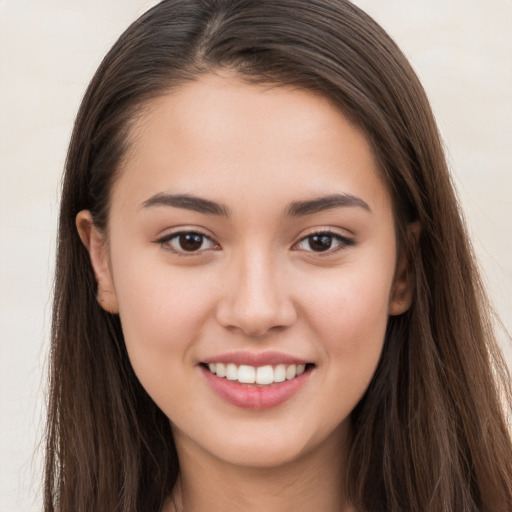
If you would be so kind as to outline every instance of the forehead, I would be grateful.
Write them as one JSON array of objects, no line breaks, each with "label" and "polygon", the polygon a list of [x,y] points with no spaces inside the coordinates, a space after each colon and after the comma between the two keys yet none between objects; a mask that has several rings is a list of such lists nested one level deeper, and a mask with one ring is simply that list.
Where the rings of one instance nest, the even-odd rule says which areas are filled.
[{"label": "forehead", "polygon": [[342,115],[329,100],[310,91],[291,87],[248,84],[234,77],[210,74],[181,86],[168,94],[150,101],[130,131],[129,148],[122,167],[119,186],[124,187],[142,201],[151,194],[167,191],[215,196],[245,197],[249,199],[270,194],[288,196],[295,194],[317,196],[337,187],[348,193],[355,188],[375,202],[389,201],[383,182],[370,145],[365,135]]}]

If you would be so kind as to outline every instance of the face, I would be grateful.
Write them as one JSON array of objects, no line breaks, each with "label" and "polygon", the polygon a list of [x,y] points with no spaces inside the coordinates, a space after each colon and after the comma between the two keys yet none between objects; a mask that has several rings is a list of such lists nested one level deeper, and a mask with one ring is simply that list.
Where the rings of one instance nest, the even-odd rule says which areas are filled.
[{"label": "face", "polygon": [[94,230],[89,212],[81,212],[76,220],[80,234],[90,252],[104,309],[119,313],[131,363],[144,388],[171,421],[178,447],[186,445],[231,464],[271,466],[290,462],[329,443],[338,443],[346,434],[349,415],[366,390],[380,358],[388,317],[406,310],[410,300],[405,271],[397,260],[392,204],[365,136],[322,97],[292,88],[249,85],[228,76],[208,75],[152,102],[130,132],[131,145],[112,194],[107,236]]}]

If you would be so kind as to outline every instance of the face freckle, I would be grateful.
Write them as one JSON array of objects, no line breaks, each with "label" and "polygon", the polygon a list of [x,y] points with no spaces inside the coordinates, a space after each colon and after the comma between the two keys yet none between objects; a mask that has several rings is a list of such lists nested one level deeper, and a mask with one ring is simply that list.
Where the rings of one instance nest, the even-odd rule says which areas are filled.
[{"label": "face freckle", "polygon": [[[144,388],[172,422],[178,449],[192,449],[232,464],[268,466],[289,462],[330,443],[338,445],[347,433],[349,415],[366,390],[380,358],[389,313],[400,313],[395,297],[396,243],[391,201],[366,138],[324,98],[307,91],[282,86],[271,88],[245,84],[234,77],[207,75],[153,101],[132,131],[132,144],[113,192],[109,223],[108,272],[99,278],[99,288],[110,286],[115,294],[130,360]],[[269,384],[250,384],[252,378],[263,380],[269,376],[280,381]],[[234,367],[237,373],[233,381],[222,374]],[[294,377],[279,379],[282,371],[296,372]]]}]

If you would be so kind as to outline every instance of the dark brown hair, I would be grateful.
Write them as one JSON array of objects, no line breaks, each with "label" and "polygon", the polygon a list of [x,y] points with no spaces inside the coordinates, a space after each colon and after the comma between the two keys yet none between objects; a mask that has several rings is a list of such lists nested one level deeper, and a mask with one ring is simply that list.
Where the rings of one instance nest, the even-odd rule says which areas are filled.
[{"label": "dark brown hair", "polygon": [[[164,0],[131,25],[108,53],[91,82],[78,113],[67,158],[60,215],[51,354],[50,392],[45,483],[45,511],[74,512],[109,511],[158,511],[175,484],[179,467],[169,422],[140,385],[129,363],[118,316],[105,312],[96,302],[96,283],[87,252],[80,242],[74,223],[79,210],[90,209],[96,226],[103,230],[108,224],[109,195],[126,148],[131,124],[148,101],[215,69],[229,69],[248,82],[290,85],[321,93],[363,130],[371,142],[393,199],[399,243],[414,262],[416,294],[408,313],[390,318],[382,357],[372,383],[352,414],[353,432],[345,488],[358,511],[454,512],[458,511],[512,511],[512,445],[505,412],[511,410],[511,394],[506,368],[492,334],[490,313],[449,176],[438,133],[426,95],[410,65],[390,37],[370,17],[345,0]],[[412,220],[422,225],[417,247],[406,244],[405,229]]]}]

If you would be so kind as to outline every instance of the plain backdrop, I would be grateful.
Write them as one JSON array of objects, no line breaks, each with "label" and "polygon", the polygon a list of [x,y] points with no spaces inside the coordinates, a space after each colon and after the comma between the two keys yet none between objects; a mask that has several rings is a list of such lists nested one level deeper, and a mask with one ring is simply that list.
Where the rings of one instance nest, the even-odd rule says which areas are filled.
[{"label": "plain backdrop", "polygon": [[[129,23],[156,2],[139,0],[0,0],[0,512],[41,511],[41,470],[47,359],[48,355],[52,280],[60,179],[74,117],[87,84],[102,57]],[[512,0],[357,0],[358,4],[377,19],[397,41],[411,61],[429,94],[445,143],[452,172],[492,299],[506,329],[512,332]],[[510,362],[510,342],[502,329],[500,336]]]}]

